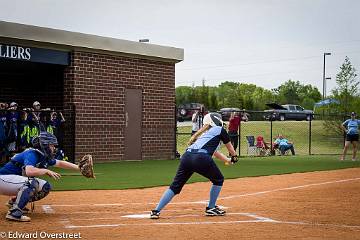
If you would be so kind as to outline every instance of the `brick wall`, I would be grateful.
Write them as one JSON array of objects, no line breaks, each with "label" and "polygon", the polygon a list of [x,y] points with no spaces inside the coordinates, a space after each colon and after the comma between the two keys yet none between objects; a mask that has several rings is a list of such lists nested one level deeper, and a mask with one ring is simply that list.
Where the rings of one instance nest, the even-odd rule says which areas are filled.
[{"label": "brick wall", "polygon": [[[130,57],[116,56],[78,51],[74,51],[71,57],[72,61],[70,66],[64,72],[64,109],[70,112],[74,109],[76,123],[74,127],[75,139],[75,155],[76,159],[80,158],[83,154],[90,153],[95,156],[96,161],[111,161],[124,160],[125,96],[125,88],[132,88],[142,89],[143,97],[142,122],[142,159],[168,159],[174,156],[174,128],[175,76],[175,64],[164,62]],[[69,130],[69,140],[72,134]]]}]

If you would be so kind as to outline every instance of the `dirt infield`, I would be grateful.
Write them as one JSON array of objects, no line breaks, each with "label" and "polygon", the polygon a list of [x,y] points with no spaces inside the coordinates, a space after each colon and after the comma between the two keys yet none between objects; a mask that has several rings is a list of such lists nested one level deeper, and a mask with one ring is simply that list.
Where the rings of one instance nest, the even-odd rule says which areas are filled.
[{"label": "dirt infield", "polygon": [[[53,192],[45,199],[37,203],[35,212],[29,215],[33,218],[31,223],[10,222],[0,218],[0,238],[7,234],[6,240],[11,235],[24,233],[37,234],[38,239],[50,233],[62,234],[69,233],[80,234],[81,239],[154,239],[168,240],[173,239],[310,239],[360,239],[360,168],[322,172],[302,173],[284,175],[226,180],[218,204],[228,209],[225,217],[204,217],[205,202],[208,198],[210,183],[198,183],[186,185],[180,195],[175,197],[172,203],[165,208],[159,220],[152,220],[148,218],[148,213],[159,199],[166,187],[130,190],[108,191],[81,191]],[[4,205],[0,205],[0,214],[5,216],[7,209]],[[0,202],[6,202],[6,197],[0,195]],[[65,235],[60,235],[52,239],[58,239]]]}]

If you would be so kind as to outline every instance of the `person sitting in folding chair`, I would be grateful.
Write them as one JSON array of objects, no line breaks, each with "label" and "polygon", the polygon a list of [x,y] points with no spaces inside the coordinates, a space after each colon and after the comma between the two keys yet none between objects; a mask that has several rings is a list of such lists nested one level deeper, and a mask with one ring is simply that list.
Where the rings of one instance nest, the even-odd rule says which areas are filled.
[{"label": "person sitting in folding chair", "polygon": [[265,156],[270,155],[270,150],[268,145],[265,141],[263,137],[261,135],[256,138],[256,145],[258,152],[260,156]]},{"label": "person sitting in folding chair", "polygon": [[281,155],[285,155],[286,151],[291,150],[292,154],[292,155],[296,155],[295,154],[294,146],[292,142],[290,142],[280,134],[279,134],[277,138],[274,143],[275,147],[277,145],[279,150],[280,150]]}]

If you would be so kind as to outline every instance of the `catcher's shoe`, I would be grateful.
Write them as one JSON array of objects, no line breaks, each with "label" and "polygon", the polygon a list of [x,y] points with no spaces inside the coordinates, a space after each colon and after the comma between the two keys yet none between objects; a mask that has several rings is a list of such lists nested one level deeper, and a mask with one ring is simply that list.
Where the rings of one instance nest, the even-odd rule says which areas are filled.
[{"label": "catcher's shoe", "polygon": [[31,218],[24,215],[22,213],[20,210],[15,210],[13,211],[8,211],[7,216],[6,214],[6,219],[8,220],[22,222],[30,222],[31,220]]},{"label": "catcher's shoe", "polygon": [[225,210],[221,209],[217,206],[216,206],[213,208],[206,207],[206,208],[205,212],[206,216],[224,216],[226,212]]},{"label": "catcher's shoe", "polygon": [[[5,205],[10,209],[13,207],[14,202],[11,198]],[[31,209],[29,209],[26,207],[25,206],[22,210],[22,212],[26,214],[32,211],[29,210]]]},{"label": "catcher's shoe", "polygon": [[160,211],[156,210],[151,210],[150,215],[150,219],[159,219],[160,215]]}]

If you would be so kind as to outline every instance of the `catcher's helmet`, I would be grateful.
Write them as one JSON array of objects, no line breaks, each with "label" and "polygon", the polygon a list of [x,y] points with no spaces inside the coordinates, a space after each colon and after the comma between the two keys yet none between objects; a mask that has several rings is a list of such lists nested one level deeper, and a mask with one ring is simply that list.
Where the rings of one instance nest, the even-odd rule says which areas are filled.
[{"label": "catcher's helmet", "polygon": [[51,152],[49,145],[58,145],[58,142],[56,136],[48,132],[43,131],[41,132],[40,132],[39,136],[34,137],[32,140],[32,145],[36,148],[40,150],[44,155],[45,156],[53,160],[55,153]]},{"label": "catcher's helmet", "polygon": [[205,115],[203,119],[203,123],[204,125],[207,124],[213,127],[216,126],[221,126],[222,128],[223,124],[223,123],[221,115],[217,113],[209,113]]}]

